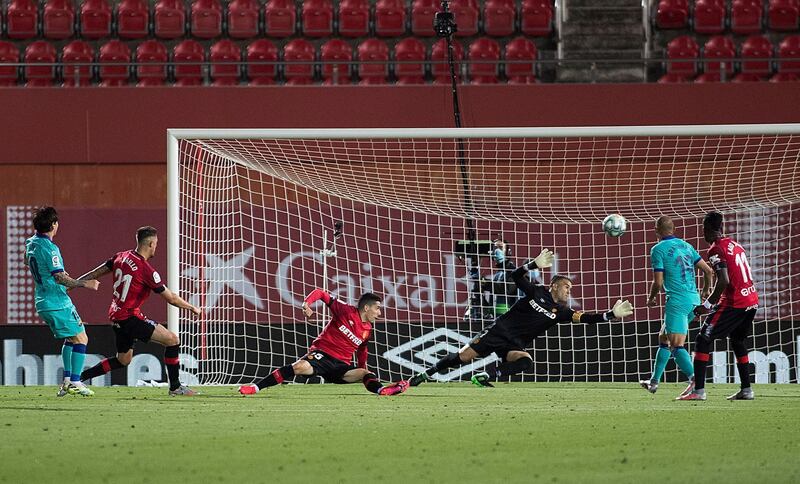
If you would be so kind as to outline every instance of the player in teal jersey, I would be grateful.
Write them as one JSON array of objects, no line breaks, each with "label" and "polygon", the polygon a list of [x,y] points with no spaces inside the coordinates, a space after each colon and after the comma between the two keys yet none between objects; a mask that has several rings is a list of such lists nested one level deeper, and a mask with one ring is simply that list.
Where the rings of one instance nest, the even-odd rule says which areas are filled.
[{"label": "player in teal jersey", "polygon": [[655,393],[669,359],[673,356],[681,371],[691,380],[694,373],[691,357],[684,346],[689,324],[694,318],[693,310],[701,301],[696,282],[695,272],[697,268],[703,270],[704,280],[703,294],[706,298],[713,286],[713,271],[690,244],[674,235],[674,223],[668,216],[657,218],[655,230],[661,240],[650,250],[651,264],[654,276],[647,303],[651,307],[656,306],[658,295],[663,287],[666,293],[666,300],[663,326],[659,334],[659,347],[656,354],[652,376],[647,380],[641,380],[640,385],[651,393]]},{"label": "player in teal jersey", "polygon": [[97,291],[100,283],[96,280],[79,281],[70,277],[65,269],[59,248],[53,241],[59,227],[57,211],[52,207],[41,207],[34,212],[33,221],[36,234],[25,241],[25,262],[33,277],[35,284],[35,304],[37,312],[50,328],[56,338],[64,338],[62,349],[62,359],[64,366],[64,380],[57,395],[76,394],[90,396],[95,393],[81,382],[80,375],[83,367],[88,339],[81,320],[71,300],[67,294],[67,290],[76,287],[83,287]]}]

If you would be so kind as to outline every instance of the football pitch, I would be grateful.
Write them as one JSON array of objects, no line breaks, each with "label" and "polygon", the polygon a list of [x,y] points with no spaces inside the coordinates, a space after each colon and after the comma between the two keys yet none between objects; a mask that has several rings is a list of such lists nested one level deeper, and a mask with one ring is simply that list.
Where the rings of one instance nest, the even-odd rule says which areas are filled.
[{"label": "football pitch", "polygon": [[198,397],[168,397],[164,388],[96,387],[96,397],[55,397],[56,387],[0,387],[0,483],[92,482],[107,483],[258,482],[457,483],[516,482],[800,482],[800,385],[755,385],[756,400],[729,402],[724,397],[736,391],[736,385],[707,385],[707,402],[673,402],[683,385],[663,384],[655,396],[632,384],[515,383],[484,389],[465,384],[428,383],[393,398],[368,394],[361,385],[284,385],[248,398],[237,395],[234,387],[201,387]]}]

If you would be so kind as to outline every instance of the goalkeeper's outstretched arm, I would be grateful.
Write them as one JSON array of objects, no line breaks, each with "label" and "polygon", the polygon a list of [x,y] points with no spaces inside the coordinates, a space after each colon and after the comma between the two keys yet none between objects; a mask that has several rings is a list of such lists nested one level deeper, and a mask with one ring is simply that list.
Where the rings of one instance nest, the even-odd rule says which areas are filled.
[{"label": "goalkeeper's outstretched arm", "polygon": [[606,321],[615,321],[633,314],[633,307],[629,301],[617,300],[611,310],[600,313],[586,313],[579,311],[574,312],[571,320],[575,323],[594,324]]},{"label": "goalkeeper's outstretched arm", "polygon": [[518,288],[522,290],[527,296],[532,296],[534,292],[534,285],[527,277],[527,273],[534,269],[541,269],[553,266],[554,253],[548,249],[542,249],[541,253],[535,258],[527,262],[514,270],[511,275]]}]

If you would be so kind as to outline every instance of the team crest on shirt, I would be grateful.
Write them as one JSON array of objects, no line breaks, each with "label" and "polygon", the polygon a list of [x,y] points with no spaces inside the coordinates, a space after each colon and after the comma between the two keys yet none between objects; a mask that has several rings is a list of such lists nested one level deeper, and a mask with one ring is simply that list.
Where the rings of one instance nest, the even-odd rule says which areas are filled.
[{"label": "team crest on shirt", "polygon": [[59,256],[55,255],[53,255],[52,258],[52,262],[53,266],[60,266],[60,260]]},{"label": "team crest on shirt", "polygon": [[156,271],[154,271],[153,274],[153,281],[157,284],[161,283],[161,279],[159,273]]},{"label": "team crest on shirt", "polygon": [[366,339],[369,335],[369,331],[368,330],[364,330],[362,333],[362,339]]}]

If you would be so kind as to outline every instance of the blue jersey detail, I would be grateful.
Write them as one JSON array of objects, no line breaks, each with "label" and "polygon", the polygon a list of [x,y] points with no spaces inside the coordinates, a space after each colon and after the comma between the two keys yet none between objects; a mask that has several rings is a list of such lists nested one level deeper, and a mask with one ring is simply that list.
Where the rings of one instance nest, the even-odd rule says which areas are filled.
[{"label": "blue jersey detail", "polygon": [[58,283],[52,275],[65,270],[60,250],[49,237],[40,234],[36,234],[25,241],[25,247],[28,266],[35,283],[35,305],[38,312],[68,308],[72,306],[66,287]]},{"label": "blue jersey detail", "polygon": [[667,297],[674,303],[680,302],[698,305],[700,301],[696,281],[695,266],[702,258],[691,245],[683,240],[674,236],[665,237],[651,249],[651,266],[654,272],[664,272],[664,286]]}]

